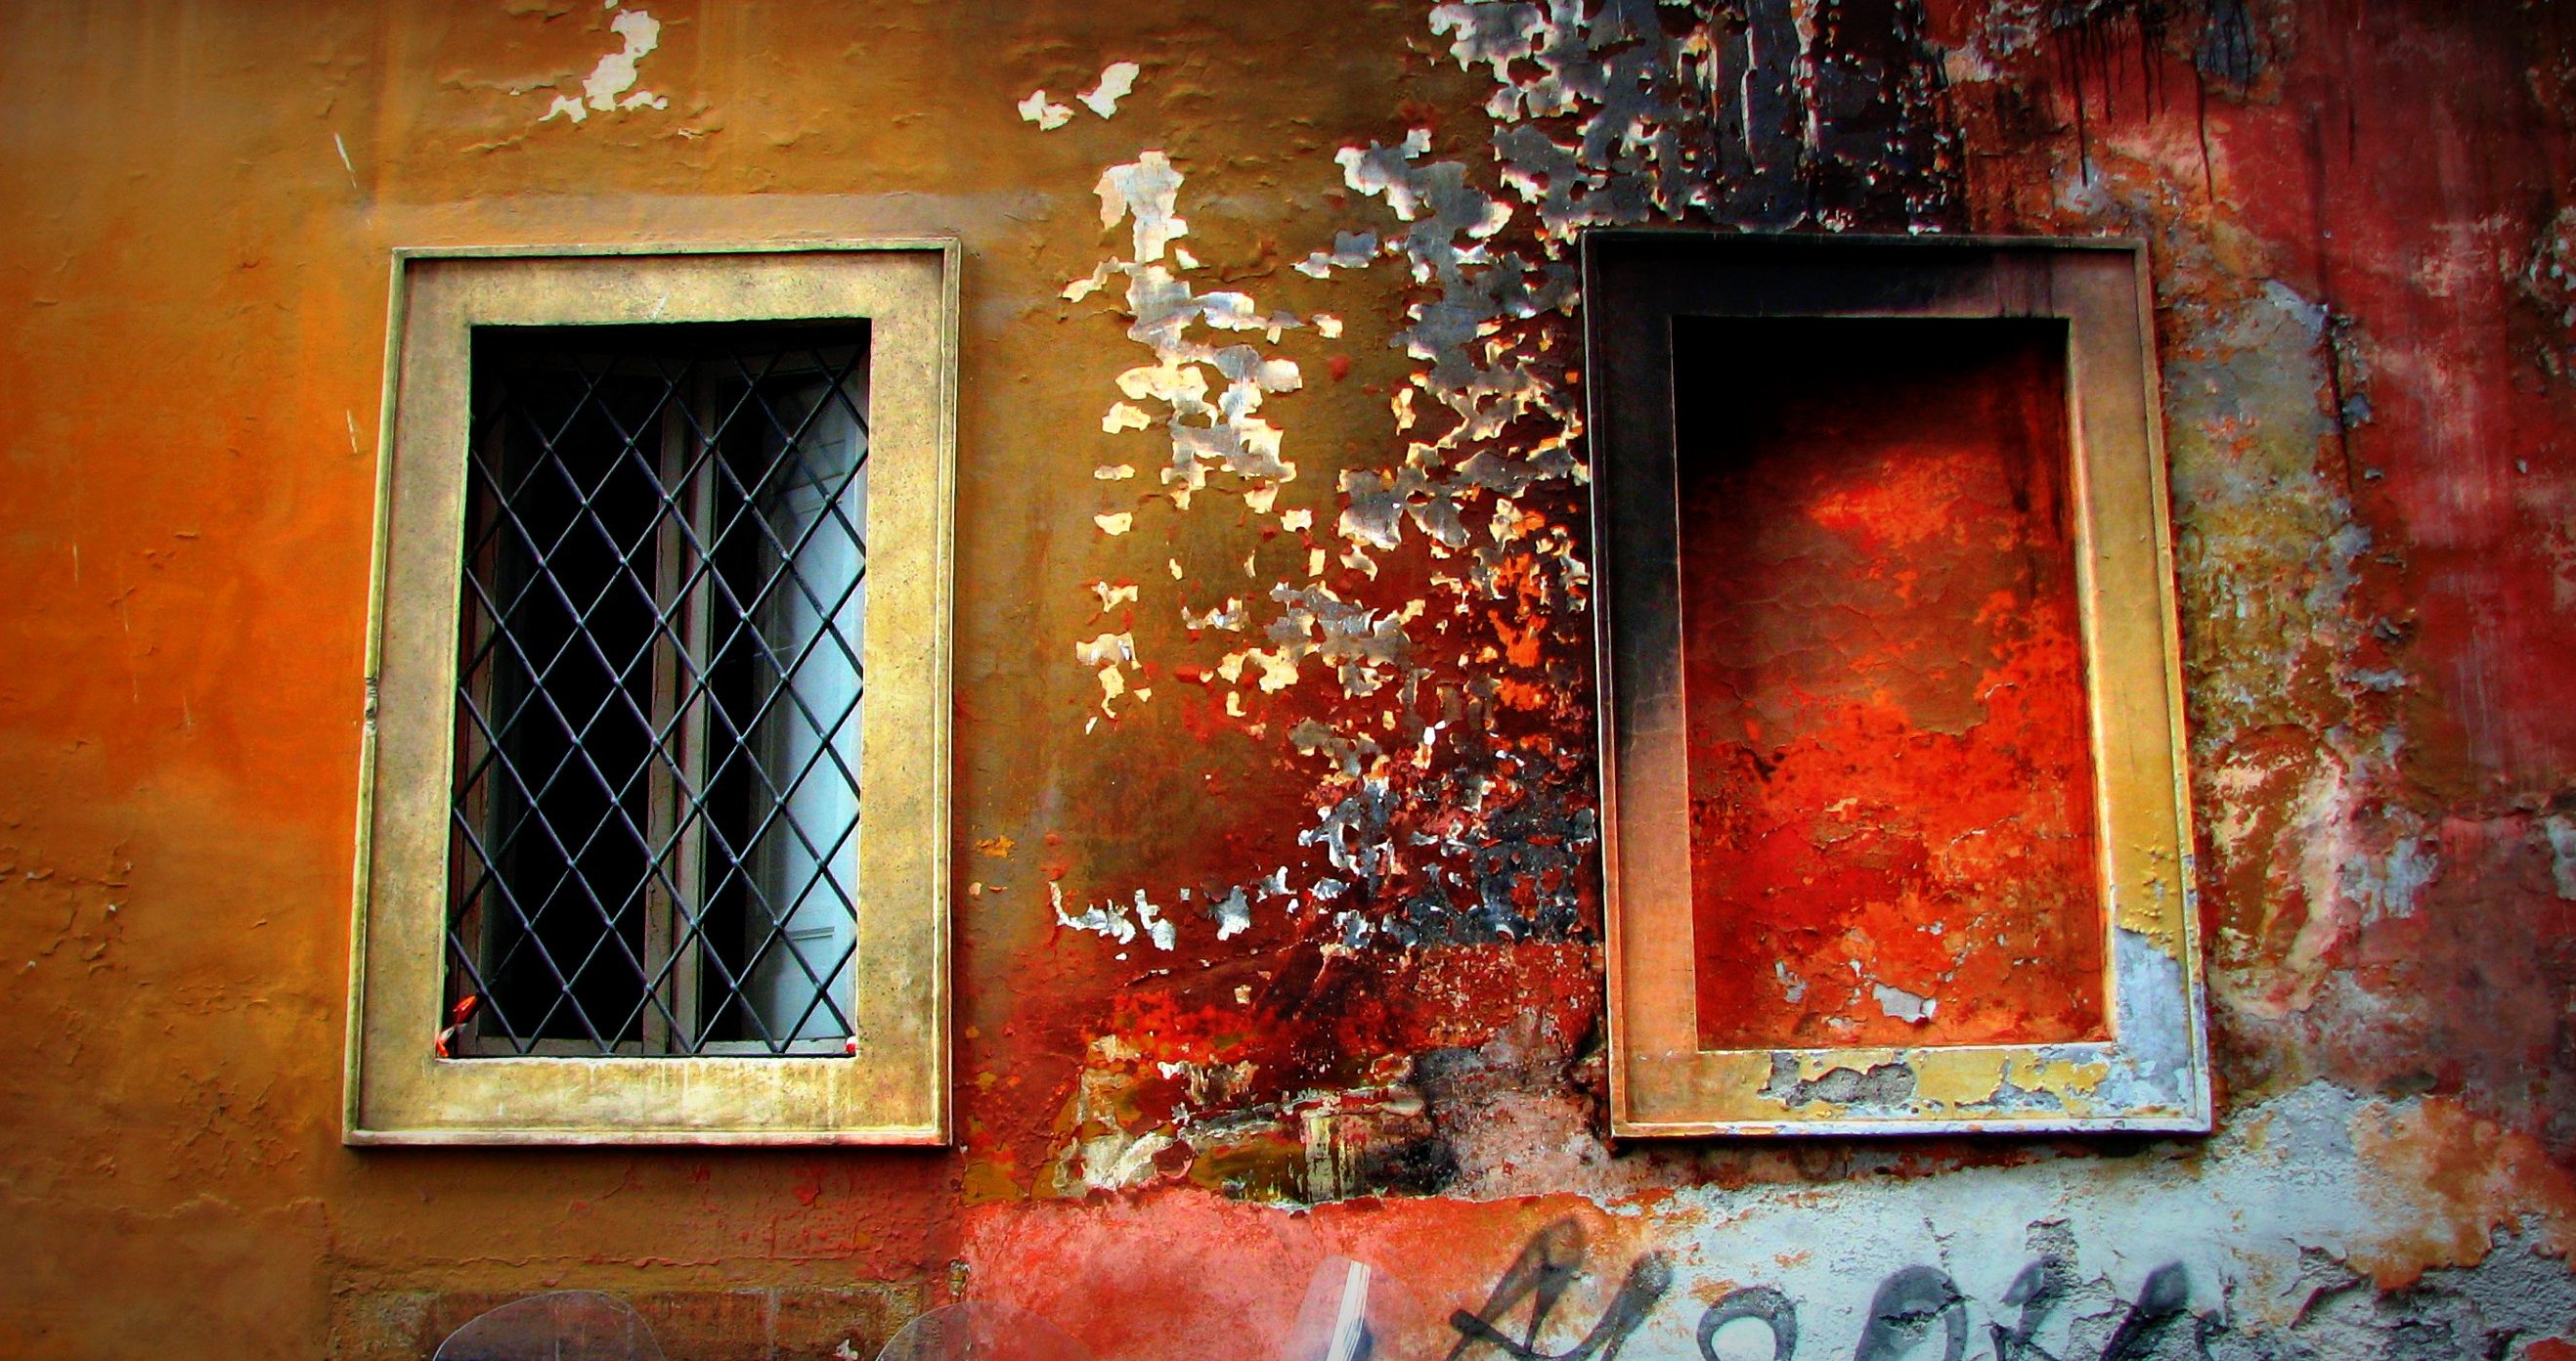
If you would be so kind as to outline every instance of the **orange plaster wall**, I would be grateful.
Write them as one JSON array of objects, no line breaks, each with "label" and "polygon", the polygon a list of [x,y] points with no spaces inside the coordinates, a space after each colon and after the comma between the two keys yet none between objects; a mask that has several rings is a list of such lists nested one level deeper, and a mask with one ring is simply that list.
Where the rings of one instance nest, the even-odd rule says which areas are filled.
[{"label": "orange plaster wall", "polygon": [[[2261,70],[2195,85],[2198,9],[2158,32],[2115,4],[2093,28],[2027,34],[2007,3],[1848,4],[1817,50],[1898,54],[1907,99],[1837,113],[1815,192],[1858,226],[1904,230],[1897,190],[1936,182],[1932,227],[2143,235],[2158,270],[2223,1128],[2211,1146],[1952,1141],[1612,1148],[1602,1140],[1598,915],[1583,489],[1564,476],[1514,497],[1460,493],[1464,545],[1435,550],[1428,502],[1378,548],[1345,521],[1408,457],[1388,404],[1423,366],[1388,342],[1421,292],[1395,264],[1326,285],[1288,268],[1343,230],[1402,228],[1332,157],[1414,129],[1518,215],[1498,243],[1528,250],[1534,209],[1495,179],[1488,78],[1411,4],[652,4],[661,39],[639,72],[668,108],[538,122],[615,41],[587,0],[345,5],[111,0],[0,11],[0,1052],[2,1355],[409,1356],[481,1305],[564,1284],[632,1295],[684,1355],[830,1355],[961,1291],[1045,1308],[1102,1354],[1203,1355],[1249,1319],[1276,1320],[1325,1250],[1421,1260],[1421,1289],[1464,1308],[1560,1212],[1593,1226],[1589,1310],[1635,1254],[1672,1251],[1692,1316],[1733,1285],[1809,1272],[1822,1347],[1848,1346],[1886,1262],[1833,1259],[1833,1241],[1928,1253],[1991,1193],[2030,1218],[2064,1206],[2124,1300],[2189,1217],[2150,1198],[2275,1209],[2384,1288],[2487,1260],[2494,1229],[2554,1254],[2576,1136],[2571,883],[2571,407],[2562,226],[2575,47],[2557,16],[2263,0],[2242,7]],[[955,1152],[349,1151],[337,1132],[369,550],[389,251],[399,245],[725,240],[930,233],[964,239],[956,802],[961,1148]],[[1098,425],[1140,349],[1111,296],[1061,297],[1128,236],[1101,228],[1095,178],[1151,147],[1181,166],[1198,284],[1348,321],[1265,344],[1305,376],[1269,406],[1301,471],[1261,513],[1229,482],[1183,513],[1153,478],[1164,446]],[[1315,581],[1404,633],[1424,699],[1509,758],[1462,784],[1454,748],[1399,742],[1398,690],[1316,658],[1275,694],[1218,670]],[[1398,858],[1366,900],[1310,897],[1337,869],[1304,830],[1381,792]],[[1121,58],[1145,71],[1120,113],[1040,133],[1011,109],[1032,88],[1064,101]],[[1066,913],[1147,895],[1182,924],[1168,956],[1059,924]],[[1278,871],[1311,895],[1235,937],[1178,908]],[[1125,631],[1156,699],[1108,713],[1075,644]],[[1490,337],[1579,396],[1569,312],[1549,311]],[[2272,1156],[2343,1129],[2363,1209]],[[1131,1250],[1158,1263],[1115,1289],[1063,1284]],[[1384,741],[1349,758],[1292,736],[1307,721]],[[1330,922],[1346,907],[1394,924],[1356,948]],[[1248,596],[1253,635],[1186,619]],[[1553,429],[1535,415],[1492,442],[1527,454]],[[1977,1300],[2001,1300],[2018,1258],[1970,1279]]]}]

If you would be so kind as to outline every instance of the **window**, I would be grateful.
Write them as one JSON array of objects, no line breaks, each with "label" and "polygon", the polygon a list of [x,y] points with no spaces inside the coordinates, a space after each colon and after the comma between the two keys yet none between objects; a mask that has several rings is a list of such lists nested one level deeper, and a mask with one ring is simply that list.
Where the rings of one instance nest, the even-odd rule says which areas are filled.
[{"label": "window", "polygon": [[2206,1130],[2208,1115],[2167,529],[2141,252],[2126,243],[1598,234],[1586,246],[1606,790],[1613,835],[1609,872],[1615,1125],[1627,1135],[2036,1129]]},{"label": "window", "polygon": [[955,250],[937,244],[597,255],[406,253],[397,262],[356,969],[348,1134],[353,1142],[937,1142],[945,1139],[946,645]]},{"label": "window", "polygon": [[446,976],[451,1055],[832,1051],[849,1039],[856,912],[866,501],[865,326],[481,327],[473,337],[472,434],[468,465]]}]

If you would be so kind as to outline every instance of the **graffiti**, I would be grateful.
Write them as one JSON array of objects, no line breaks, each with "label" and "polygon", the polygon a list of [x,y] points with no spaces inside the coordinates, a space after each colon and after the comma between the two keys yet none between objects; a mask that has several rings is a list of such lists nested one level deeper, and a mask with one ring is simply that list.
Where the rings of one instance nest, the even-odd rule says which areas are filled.
[{"label": "graffiti", "polygon": [[[1939,1327],[1943,1361],[1965,1361],[1970,1338],[1968,1300],[1945,1271],[1914,1264],[1881,1279],[1853,1354],[1855,1361],[1895,1361],[1918,1354],[1918,1349]],[[2035,1337],[2072,1294],[2073,1266],[2061,1257],[2047,1256],[2026,1267],[1998,1303],[2019,1310],[2013,1323],[1990,1323],[1993,1361],[2076,1361],[2041,1347]],[[2093,1361],[2140,1361],[2158,1354],[2168,1325],[2188,1316],[2191,1284],[2187,1269],[2177,1262],[2153,1270]],[[1800,1336],[1796,1303],[1774,1288],[1757,1286],[1729,1291],[1702,1315],[1696,1335],[1702,1361],[1721,1361],[1715,1342],[1721,1328],[1741,1318],[1761,1321],[1772,1333],[1772,1361],[1791,1361]],[[2215,1328],[2214,1318],[2193,1317],[2198,1342]]]},{"label": "graffiti", "polygon": [[1967,1340],[1967,1324],[1963,1309],[1965,1301],[1948,1275],[1938,1269],[1918,1265],[1903,1268],[1884,1277],[1873,1300],[1871,1313],[1855,1353],[1856,1361],[1894,1361],[1909,1353],[1937,1320],[1947,1325],[1943,1361],[1961,1361]]},{"label": "graffiti", "polygon": [[1795,1354],[1799,1334],[1795,1303],[1774,1287],[1756,1286],[1731,1291],[1703,1313],[1695,1336],[1702,1357],[1716,1357],[1715,1338],[1722,1326],[1739,1319],[1757,1319],[1769,1329],[1773,1344],[1773,1361],[1786,1361]]},{"label": "graffiti", "polygon": [[[1589,1248],[1579,1223],[1560,1219],[1535,1234],[1477,1311],[1458,1310],[1449,1321],[1460,1336],[1447,1361],[1458,1361],[1474,1344],[1486,1344],[1519,1361],[1611,1361],[1672,1285],[1670,1258],[1662,1252],[1646,1252],[1637,1259],[1602,1315],[1580,1342],[1562,1354],[1539,1350],[1536,1341],[1568,1287],[1579,1277]],[[1502,1322],[1526,1297],[1531,1305],[1522,1336],[1516,1341],[1502,1330]]]},{"label": "graffiti", "polygon": [[[1612,1361],[1671,1290],[1675,1274],[1669,1254],[1652,1250],[1637,1257],[1602,1314],[1577,1343],[1561,1353],[1542,1349],[1538,1339],[1568,1291],[1582,1277],[1589,1248],[1582,1227],[1561,1219],[1534,1233],[1477,1310],[1456,1310],[1448,1321],[1457,1338],[1445,1361],[1459,1361],[1480,1346],[1516,1361]],[[1945,1270],[1909,1264],[1880,1279],[1852,1354],[1853,1361],[1929,1361],[1928,1347],[1937,1336],[1941,1361],[1969,1361],[1971,1301]],[[2164,1354],[2175,1326],[2189,1324],[2189,1354],[2206,1354],[2206,1342],[2219,1328],[2215,1316],[2191,1314],[2192,1282],[2187,1268],[2175,1261],[2149,1272],[2135,1298],[2121,1302],[2117,1322],[2090,1361],[2142,1361]],[[2064,1310],[2077,1291],[2074,1264],[2064,1256],[2048,1252],[2023,1269],[2002,1296],[1989,1329],[1992,1361],[2078,1361],[2077,1355],[2052,1352],[2037,1341],[2044,1327]],[[1694,1332],[1701,1361],[1723,1361],[1718,1335],[1738,1322],[1759,1323],[1771,1337],[1771,1361],[1793,1361],[1801,1341],[1798,1303],[1774,1286],[1754,1285],[1730,1289],[1701,1313]],[[1526,1300],[1529,1309],[1515,1338],[1506,1323]],[[2015,1311],[2011,1323],[2002,1321],[2003,1310]]]}]

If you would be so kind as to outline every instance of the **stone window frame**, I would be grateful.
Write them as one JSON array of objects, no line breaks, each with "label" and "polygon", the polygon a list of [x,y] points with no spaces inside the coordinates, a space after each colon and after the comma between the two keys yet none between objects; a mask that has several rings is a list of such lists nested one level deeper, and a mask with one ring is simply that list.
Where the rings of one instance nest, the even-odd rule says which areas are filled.
[{"label": "stone window frame", "polygon": [[[946,237],[792,242],[408,248],[393,252],[362,749],[342,1138],[350,1144],[946,1144],[951,1141],[949,752],[951,597],[960,243]],[[858,863],[860,977],[850,1054],[833,1056],[613,1056],[441,1057],[448,860],[472,327],[859,320],[869,323],[869,625],[862,643],[868,694],[859,719],[867,780]]]},{"label": "stone window frame", "polygon": [[[2145,246],[2133,239],[1811,236],[1612,229],[1587,233],[1582,248],[1595,542],[1612,1131],[1620,1137],[2085,1132],[2207,1133],[2212,1117],[2168,497]],[[2066,321],[2078,582],[2101,850],[2106,1042],[1703,1050],[1699,1047],[1682,705],[1672,357],[1674,318],[1681,317],[2055,317]]]}]

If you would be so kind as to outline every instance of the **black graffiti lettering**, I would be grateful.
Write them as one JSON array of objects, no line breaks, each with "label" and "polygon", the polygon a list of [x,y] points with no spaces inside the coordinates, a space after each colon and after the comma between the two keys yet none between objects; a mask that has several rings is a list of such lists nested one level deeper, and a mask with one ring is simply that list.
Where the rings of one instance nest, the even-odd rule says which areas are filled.
[{"label": "black graffiti lettering", "polygon": [[2063,1258],[2052,1254],[2026,1266],[2003,1295],[2001,1305],[2020,1309],[2016,1321],[2009,1327],[2000,1322],[1991,1323],[1995,1361],[2060,1361],[2054,1354],[2037,1345],[2036,1336],[2073,1288],[2073,1266]]},{"label": "black graffiti lettering", "polygon": [[[1477,1311],[1456,1310],[1449,1321],[1460,1337],[1448,1357],[1456,1361],[1474,1344],[1493,1346],[1514,1361],[1591,1361],[1614,1361],[1619,1351],[1670,1288],[1672,1273],[1668,1255],[1649,1251],[1632,1263],[1625,1279],[1597,1322],[1580,1342],[1563,1354],[1539,1350],[1539,1335],[1568,1287],[1579,1277],[1589,1249],[1580,1225],[1571,1219],[1556,1221],[1532,1237]],[[1525,1298],[1532,1302],[1525,1326],[1517,1340],[1503,1330],[1503,1321]]]},{"label": "black graffiti lettering", "polygon": [[1855,1351],[1855,1361],[1896,1361],[1910,1352],[1938,1320],[1946,1325],[1944,1361],[1963,1361],[1968,1333],[1965,1301],[1948,1274],[1930,1266],[1908,1266],[1884,1277],[1872,1302],[1871,1315]]},{"label": "black graffiti lettering", "polygon": [[1600,1319],[1581,1341],[1563,1353],[1547,1353],[1534,1345],[1540,1320],[1535,1310],[1524,1338],[1516,1341],[1484,1316],[1462,1310],[1452,1315],[1451,1324],[1462,1338],[1450,1354],[1454,1361],[1472,1342],[1493,1345],[1515,1361],[1586,1361],[1597,1353],[1601,1361],[1614,1361],[1629,1336],[1639,1328],[1671,1284],[1670,1260],[1660,1252],[1649,1252],[1638,1259]]},{"label": "black graffiti lettering", "polygon": [[2161,1266],[2150,1273],[2129,1309],[2100,1354],[2100,1361],[2140,1361],[2156,1353],[2155,1342],[2167,1324],[2187,1315],[2192,1285],[2187,1270],[2179,1261]]},{"label": "black graffiti lettering", "polygon": [[[1602,1315],[1580,1341],[1561,1354],[1542,1350],[1538,1342],[1567,1290],[1582,1276],[1589,1248],[1580,1223],[1564,1218],[1534,1234],[1476,1311],[1458,1310],[1449,1319],[1458,1337],[1446,1361],[1460,1361],[1473,1346],[1491,1347],[1512,1361],[1613,1361],[1673,1286],[1670,1256],[1653,1250],[1638,1257]],[[1854,1361],[1908,1361],[1939,1328],[1942,1361],[1965,1361],[1970,1329],[1967,1300],[1948,1273],[1933,1267],[1914,1264],[1887,1274],[1878,1284],[1863,1331],[1853,1351]],[[2193,1353],[2207,1361],[2209,1340],[2223,1328],[2214,1315],[2196,1316],[2191,1312],[2192,1278],[2183,1263],[2170,1262],[2150,1272],[2094,1361],[2148,1361],[2169,1354],[2173,1330],[2188,1320]],[[2051,1252],[2028,1264],[2005,1290],[1989,1328],[1994,1361],[2065,1361],[2038,1342],[2040,1331],[2073,1299],[2078,1285],[2073,1262]],[[1776,1287],[1758,1285],[1731,1289],[1702,1313],[1695,1332],[1700,1361],[1720,1361],[1716,1337],[1729,1324],[1750,1319],[1763,1323],[1772,1340],[1772,1361],[1793,1361],[1801,1336],[1796,1302]],[[1526,1301],[1529,1308],[1516,1338],[1505,1323]],[[2003,1310],[2018,1310],[2011,1324],[2001,1320]]]},{"label": "black graffiti lettering", "polygon": [[[1527,1297],[1534,1298],[1522,1345],[1524,1351],[1531,1345],[1567,1287],[1578,1277],[1588,1251],[1582,1226],[1572,1219],[1560,1219],[1537,1232],[1492,1289],[1483,1307],[1471,1316],[1464,1311],[1452,1318],[1472,1318],[1490,1329]],[[1472,1335],[1463,1335],[1448,1357],[1453,1361],[1467,1348]]]},{"label": "black graffiti lettering", "polygon": [[1697,1328],[1697,1343],[1703,1361],[1719,1361],[1714,1343],[1717,1333],[1727,1324],[1742,1319],[1760,1320],[1769,1330],[1773,1346],[1773,1361],[1791,1361],[1798,1343],[1797,1307],[1785,1294],[1773,1287],[1757,1286],[1732,1290],[1704,1312]]}]

